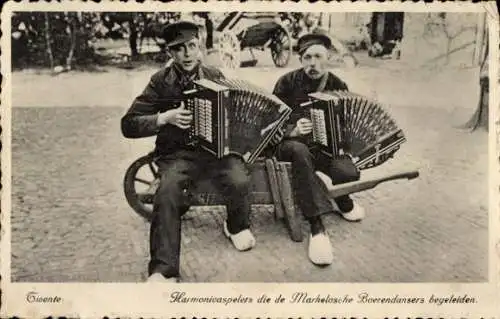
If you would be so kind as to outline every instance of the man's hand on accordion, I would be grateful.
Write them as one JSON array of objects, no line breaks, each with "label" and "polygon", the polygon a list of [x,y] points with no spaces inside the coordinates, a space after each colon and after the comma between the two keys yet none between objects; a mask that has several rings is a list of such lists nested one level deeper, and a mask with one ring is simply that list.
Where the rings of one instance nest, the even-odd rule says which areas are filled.
[{"label": "man's hand on accordion", "polygon": [[184,103],[182,101],[180,107],[173,109],[167,111],[158,115],[157,124],[161,126],[168,124],[174,125],[182,129],[187,129],[190,127],[193,120],[193,116],[191,111],[185,108]]},{"label": "man's hand on accordion", "polygon": [[310,134],[312,132],[313,126],[311,120],[310,120],[306,118],[302,118],[297,121],[296,126],[290,134],[291,137],[293,137]]}]

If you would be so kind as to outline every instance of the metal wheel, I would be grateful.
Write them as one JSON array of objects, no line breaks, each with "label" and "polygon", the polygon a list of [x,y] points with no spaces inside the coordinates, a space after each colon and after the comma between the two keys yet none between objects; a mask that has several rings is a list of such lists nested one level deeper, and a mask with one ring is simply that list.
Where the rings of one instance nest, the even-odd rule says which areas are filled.
[{"label": "metal wheel", "polygon": [[240,67],[241,63],[241,52],[240,43],[236,36],[233,32],[227,31],[221,33],[218,43],[218,48],[219,54],[223,67],[231,69],[236,69]]},{"label": "metal wheel", "polygon": [[152,153],[139,158],[130,165],[125,174],[123,183],[125,195],[128,203],[137,214],[149,221],[151,221],[153,210],[154,197],[159,183],[159,179],[158,168],[154,162]]},{"label": "metal wheel", "polygon": [[282,27],[278,27],[272,35],[271,43],[270,45],[271,53],[273,61],[277,67],[285,67],[289,62],[291,57],[292,49],[291,41],[291,37],[288,31]]}]

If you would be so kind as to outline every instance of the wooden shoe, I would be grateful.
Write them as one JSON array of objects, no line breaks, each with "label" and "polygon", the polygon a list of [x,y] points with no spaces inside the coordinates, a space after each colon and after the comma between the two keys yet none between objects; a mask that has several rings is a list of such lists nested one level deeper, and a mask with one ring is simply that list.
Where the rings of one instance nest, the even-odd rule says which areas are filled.
[{"label": "wooden shoe", "polygon": [[168,278],[164,277],[161,273],[155,273],[148,277],[148,278],[146,281],[146,282],[151,283],[178,283],[177,278],[173,277]]},{"label": "wooden shoe", "polygon": [[333,257],[332,246],[329,239],[328,235],[323,232],[315,235],[314,236],[310,235],[309,240],[309,246],[308,250],[309,258],[311,262],[317,265],[330,265],[333,261]]},{"label": "wooden shoe", "polygon": [[355,202],[353,202],[354,205],[352,210],[348,212],[341,212],[342,217],[347,220],[353,222],[357,221],[361,221],[365,216],[365,212],[364,208]]},{"label": "wooden shoe", "polygon": [[256,241],[253,235],[249,229],[246,229],[236,234],[231,234],[228,229],[227,224],[225,221],[224,226],[224,232],[225,236],[231,240],[235,248],[240,251],[246,251],[251,249],[255,246],[256,242]]}]

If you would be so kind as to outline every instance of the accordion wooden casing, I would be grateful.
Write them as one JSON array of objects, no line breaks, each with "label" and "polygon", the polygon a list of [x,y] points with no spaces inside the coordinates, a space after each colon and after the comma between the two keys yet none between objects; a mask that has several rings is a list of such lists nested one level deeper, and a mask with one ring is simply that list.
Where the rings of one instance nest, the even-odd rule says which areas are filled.
[{"label": "accordion wooden casing", "polygon": [[382,164],[394,155],[394,154],[406,140],[404,133],[390,116],[379,104],[364,97],[347,91],[329,91],[327,92],[317,92],[309,94],[310,101],[302,104],[307,110],[313,124],[313,129],[308,141],[322,152],[332,158],[338,157],[348,153],[352,158],[356,167],[361,170],[377,166]]},{"label": "accordion wooden casing", "polygon": [[215,156],[219,158],[232,154],[242,156],[246,162],[251,163],[256,159],[269,143],[272,137],[284,124],[291,112],[290,108],[275,96],[245,81],[240,80],[220,79],[215,81],[203,79],[195,81],[195,89],[184,92],[184,101],[186,108],[193,112],[194,122],[189,129],[189,144],[198,145]]}]

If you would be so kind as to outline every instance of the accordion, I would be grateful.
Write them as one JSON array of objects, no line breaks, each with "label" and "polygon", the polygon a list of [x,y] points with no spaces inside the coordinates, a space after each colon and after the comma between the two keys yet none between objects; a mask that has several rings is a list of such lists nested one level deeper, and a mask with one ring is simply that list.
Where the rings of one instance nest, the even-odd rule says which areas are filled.
[{"label": "accordion", "polygon": [[309,143],[331,158],[335,158],[347,154],[351,156],[356,167],[361,170],[381,165],[394,155],[394,154],[406,140],[404,133],[386,111],[377,103],[369,100],[362,96],[347,91],[330,91],[326,92],[317,92],[309,94],[310,100],[301,105],[309,115],[313,125],[312,133],[308,138]]},{"label": "accordion", "polygon": [[252,163],[268,145],[271,139],[286,121],[292,110],[275,96],[245,81],[230,79],[224,79],[212,80],[203,79],[195,81],[195,88],[184,92],[184,101],[185,107],[193,112],[194,121],[189,130],[188,144],[200,146],[218,158],[233,154],[241,156],[247,163]]}]

